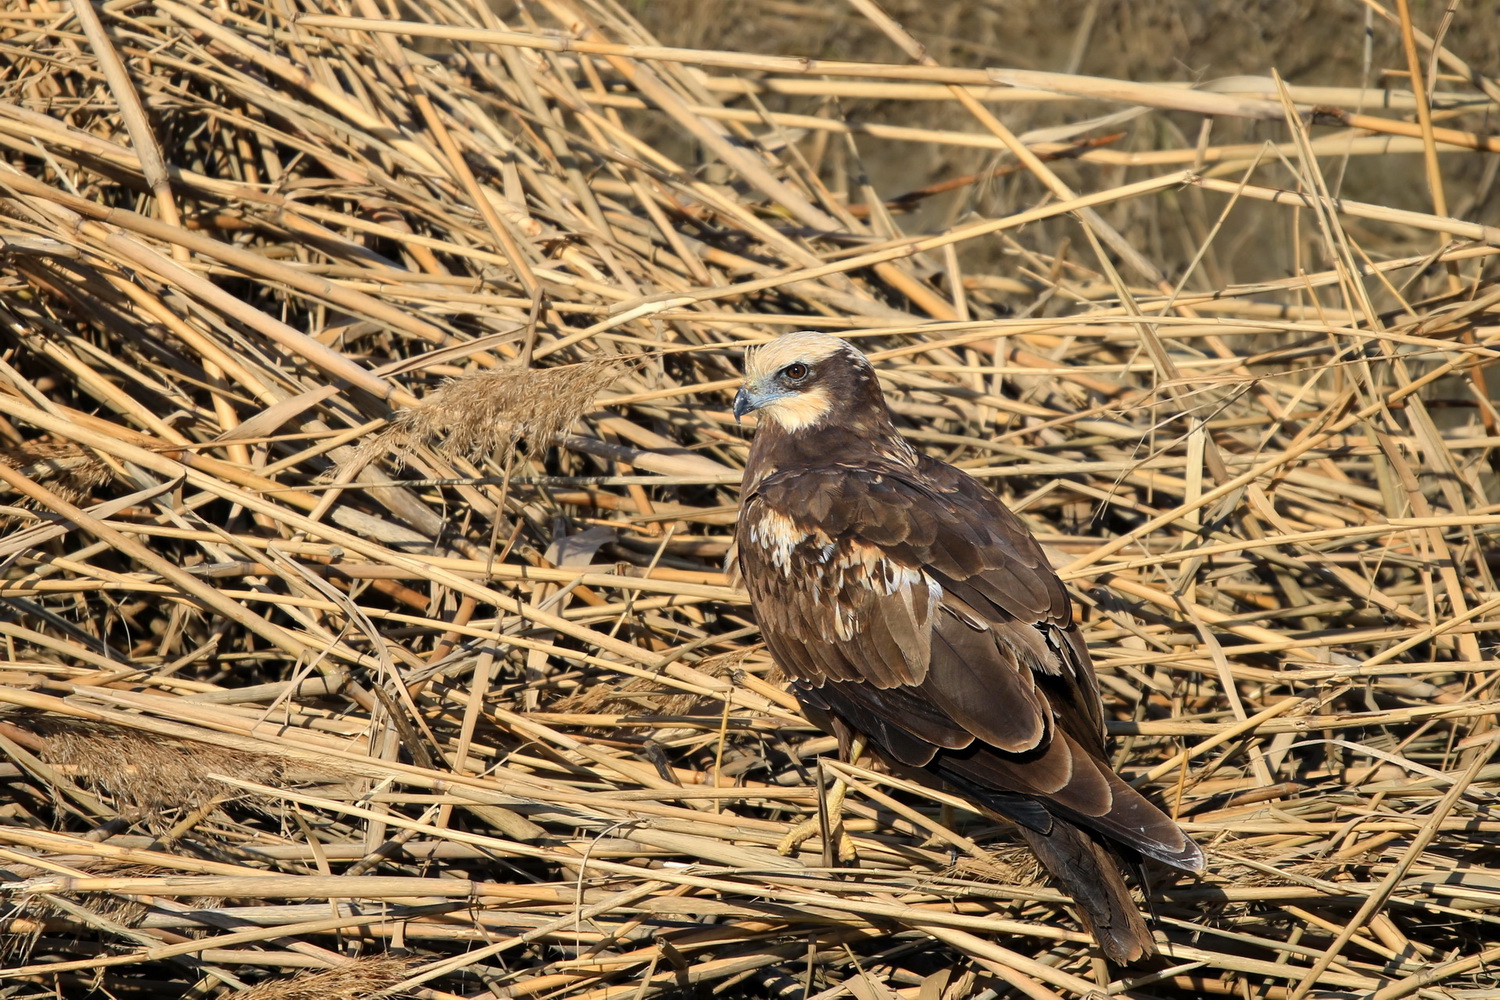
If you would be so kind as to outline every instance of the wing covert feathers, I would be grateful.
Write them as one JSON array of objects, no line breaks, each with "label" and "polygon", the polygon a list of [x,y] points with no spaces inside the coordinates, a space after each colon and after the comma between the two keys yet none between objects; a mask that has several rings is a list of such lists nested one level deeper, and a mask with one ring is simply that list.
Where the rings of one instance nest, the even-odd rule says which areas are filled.
[{"label": "wing covert feathers", "polygon": [[1204,855],[1176,823],[1118,777],[1106,761],[1102,709],[1096,679],[1066,591],[1025,525],[982,485],[957,469],[912,451],[896,433],[866,363],[851,349],[827,361],[852,366],[855,374],[819,371],[820,384],[855,386],[854,401],[840,410],[840,394],[831,393],[828,426],[794,432],[773,420],[762,420],[752,447],[736,536],[736,567],[747,588],[767,644],[810,714],[829,716],[838,729],[859,732],[896,767],[946,781],[983,806],[1013,820],[1052,876],[1077,900],[1094,935],[1110,959],[1127,963],[1154,953],[1154,943],[1108,850],[1144,855],[1184,870],[1201,871]]}]

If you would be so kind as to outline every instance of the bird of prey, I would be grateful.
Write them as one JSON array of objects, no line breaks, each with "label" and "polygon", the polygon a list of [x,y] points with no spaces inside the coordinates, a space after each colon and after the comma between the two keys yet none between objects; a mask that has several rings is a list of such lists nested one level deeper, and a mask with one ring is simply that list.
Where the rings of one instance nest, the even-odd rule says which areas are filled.
[{"label": "bird of prey", "polygon": [[846,753],[872,748],[899,772],[947,783],[976,804],[1013,821],[1050,874],[1078,903],[1088,928],[1111,961],[1130,963],[1155,953],[1154,942],[1126,887],[1116,857],[1138,862],[1143,854],[1185,871],[1202,871],[1203,853],[1177,824],[1119,778],[1106,761],[1103,716],[1096,678],[1066,592],[1028,528],[987,489],[962,471],[918,452],[899,435],[869,360],[847,342],[816,332],[797,331],[750,352],[733,413],[760,415],[744,475],[735,557],[767,646],[810,716],[838,735]]}]

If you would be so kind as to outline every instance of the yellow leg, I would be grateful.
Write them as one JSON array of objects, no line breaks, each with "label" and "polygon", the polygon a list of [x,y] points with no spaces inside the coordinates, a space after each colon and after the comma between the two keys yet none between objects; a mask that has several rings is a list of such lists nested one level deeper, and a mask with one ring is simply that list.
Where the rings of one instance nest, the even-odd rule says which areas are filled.
[{"label": "yellow leg", "polygon": [[[921,846],[928,848],[941,848],[950,851],[954,850],[954,845],[950,839],[937,832],[931,832]],[[955,810],[949,803],[943,802],[940,806],[938,822],[943,828],[950,831],[954,829],[955,819]]]},{"label": "yellow leg", "polygon": [[[777,846],[778,854],[789,855],[795,853],[807,840],[824,833],[824,819],[829,831],[837,831],[837,858],[842,863],[848,864],[857,860],[857,851],[842,822],[842,807],[849,787],[841,777],[836,777],[818,814],[808,818],[793,828]],[[863,737],[856,736],[850,741],[849,756],[850,761],[857,761],[864,753],[866,744]]]}]

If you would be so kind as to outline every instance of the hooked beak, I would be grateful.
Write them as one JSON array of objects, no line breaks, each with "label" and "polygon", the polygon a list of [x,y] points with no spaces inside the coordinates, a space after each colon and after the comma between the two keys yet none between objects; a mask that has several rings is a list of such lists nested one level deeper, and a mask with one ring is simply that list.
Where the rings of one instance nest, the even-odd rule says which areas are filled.
[{"label": "hooked beak", "polygon": [[753,387],[747,382],[737,392],[732,411],[738,424],[745,415],[786,397],[791,394],[774,388]]},{"label": "hooked beak", "polygon": [[762,401],[757,399],[752,395],[747,387],[742,386],[738,391],[735,398],[732,411],[737,423],[741,422],[743,417],[762,405]]}]

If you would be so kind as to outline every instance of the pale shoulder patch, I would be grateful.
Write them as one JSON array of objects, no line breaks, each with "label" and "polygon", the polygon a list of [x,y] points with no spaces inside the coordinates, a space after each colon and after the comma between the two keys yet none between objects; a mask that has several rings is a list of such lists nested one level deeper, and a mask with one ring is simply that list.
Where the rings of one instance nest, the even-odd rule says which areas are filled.
[{"label": "pale shoulder patch", "polygon": [[855,539],[837,539],[818,529],[799,526],[789,515],[767,506],[756,505],[741,524],[741,560],[746,550],[755,550],[758,580],[750,581],[752,596],[759,590],[776,602],[778,610],[765,620],[796,623],[793,632],[818,636],[822,641],[852,644],[849,654],[864,678],[882,687],[923,682],[928,670],[934,621],[944,596],[940,584],[920,567],[902,565],[877,546]]},{"label": "pale shoulder patch", "polygon": [[810,533],[797,526],[791,518],[763,504],[759,504],[751,511],[744,532],[746,541],[758,548],[781,573],[788,574],[793,564],[793,553],[799,546],[810,543],[819,548],[831,546],[832,540],[820,530]]}]

